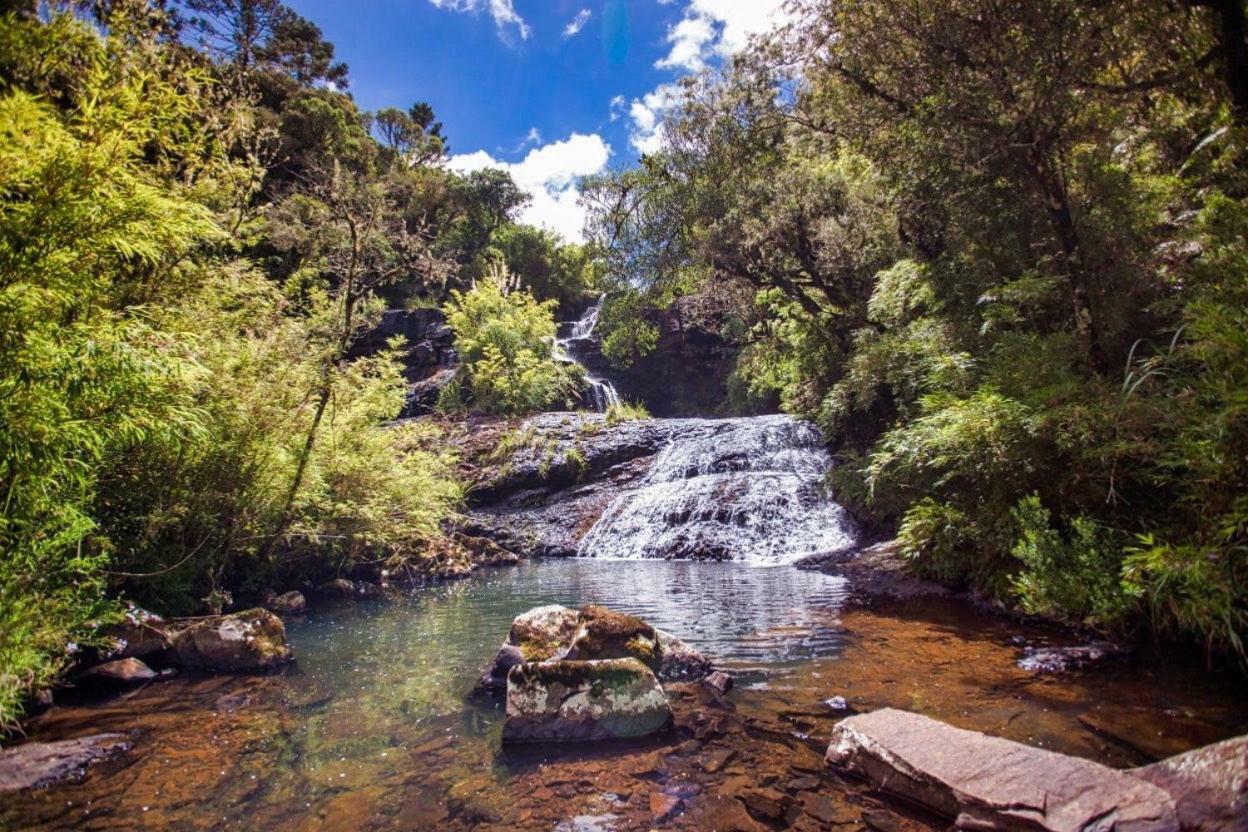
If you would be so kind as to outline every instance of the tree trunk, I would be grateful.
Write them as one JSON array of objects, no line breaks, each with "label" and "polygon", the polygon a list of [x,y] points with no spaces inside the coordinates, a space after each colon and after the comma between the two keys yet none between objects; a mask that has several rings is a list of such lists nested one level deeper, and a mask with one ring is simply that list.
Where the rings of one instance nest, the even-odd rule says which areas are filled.
[{"label": "tree trunk", "polygon": [[1245,10],[1244,0],[1189,0],[1190,5],[1209,8],[1216,17],[1217,32],[1222,59],[1224,79],[1228,89],[1235,118],[1240,125],[1248,123],[1248,14]]},{"label": "tree trunk", "polygon": [[1030,156],[1032,172],[1043,193],[1053,228],[1063,252],[1072,304],[1072,312],[1076,331],[1087,347],[1094,367],[1101,374],[1109,370],[1097,320],[1092,310],[1087,279],[1086,267],[1083,261],[1081,242],[1066,188],[1057,172],[1041,152]]}]

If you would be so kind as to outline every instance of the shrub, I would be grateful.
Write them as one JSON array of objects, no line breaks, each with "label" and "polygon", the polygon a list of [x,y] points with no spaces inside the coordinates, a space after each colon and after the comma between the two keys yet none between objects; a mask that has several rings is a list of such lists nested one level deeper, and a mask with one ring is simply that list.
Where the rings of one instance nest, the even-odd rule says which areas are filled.
[{"label": "shrub", "polygon": [[469,386],[475,406],[485,412],[514,415],[538,411],[564,401],[578,388],[582,372],[578,365],[555,361],[552,350],[556,331],[553,301],[539,302],[527,291],[512,288],[505,270],[500,270],[465,292],[454,291],[446,306],[448,321],[456,334],[456,346],[469,378]]},{"label": "shrub", "polygon": [[628,421],[646,420],[651,419],[651,415],[643,403],[634,403],[621,400],[609,406],[605,414],[605,421],[608,426],[613,426]]}]

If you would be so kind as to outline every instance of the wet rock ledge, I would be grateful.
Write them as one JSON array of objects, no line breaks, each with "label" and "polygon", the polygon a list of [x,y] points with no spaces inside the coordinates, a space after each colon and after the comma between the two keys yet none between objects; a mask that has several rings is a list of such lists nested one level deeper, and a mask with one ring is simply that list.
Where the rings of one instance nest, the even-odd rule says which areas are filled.
[{"label": "wet rock ledge", "polygon": [[844,719],[835,726],[825,758],[830,765],[865,778],[883,790],[923,806],[953,821],[959,829],[1052,832],[1179,832],[1184,829],[1217,832],[1248,829],[1248,737],[1240,737],[1183,754],[1144,768],[1121,772],[1094,762],[951,726],[921,715],[890,708]]}]

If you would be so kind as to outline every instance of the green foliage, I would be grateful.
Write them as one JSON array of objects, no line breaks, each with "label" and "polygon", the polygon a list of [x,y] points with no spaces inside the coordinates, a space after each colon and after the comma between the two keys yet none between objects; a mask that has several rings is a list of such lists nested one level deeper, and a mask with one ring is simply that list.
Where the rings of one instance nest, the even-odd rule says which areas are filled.
[{"label": "green foliage", "polygon": [[1122,583],[1122,542],[1117,536],[1087,517],[1073,517],[1066,535],[1051,526],[1051,514],[1041,503],[1038,495],[1030,495],[1019,502],[1012,513],[1021,533],[1011,552],[1025,569],[1011,579],[1013,588],[1025,612],[1070,620],[1085,625],[1111,630],[1125,618],[1133,599]]},{"label": "green foliage", "polygon": [[647,420],[652,417],[644,404],[620,401],[609,406],[605,414],[605,421],[608,426],[614,426],[623,422],[632,421]]},{"label": "green foliage", "polygon": [[465,292],[453,291],[446,307],[448,321],[456,334],[456,346],[468,378],[474,405],[485,412],[514,415],[538,411],[567,400],[580,384],[579,366],[556,361],[552,352],[556,329],[553,301],[538,302],[527,290],[514,290],[504,269]]}]

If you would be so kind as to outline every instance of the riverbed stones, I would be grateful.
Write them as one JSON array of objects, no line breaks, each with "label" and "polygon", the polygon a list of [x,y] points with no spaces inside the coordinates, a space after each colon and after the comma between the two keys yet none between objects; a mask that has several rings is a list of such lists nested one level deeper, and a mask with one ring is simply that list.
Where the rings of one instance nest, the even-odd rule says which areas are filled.
[{"label": "riverbed stones", "polygon": [[131,743],[125,735],[116,733],[105,733],[80,738],[44,743],[30,742],[0,751],[0,793],[45,787],[62,782],[81,778],[91,765],[116,757],[130,749]]},{"label": "riverbed stones", "polygon": [[566,660],[522,663],[509,670],[503,738],[504,743],[591,741],[644,737],[670,727],[672,714],[667,698],[650,668],[633,657],[583,661]]},{"label": "riverbed stones", "polygon": [[702,679],[712,672],[712,665],[707,657],[680,639],[660,629],[656,628],[662,655],[658,676],[664,681],[692,681]]},{"label": "riverbed stones", "polygon": [[1126,655],[1126,650],[1120,646],[1108,641],[1099,641],[1084,645],[1061,647],[1027,647],[1017,664],[1021,669],[1031,672],[1047,674],[1054,674],[1068,672],[1113,659],[1121,658]]},{"label": "riverbed stones", "polygon": [[306,611],[307,603],[305,596],[296,589],[280,594],[270,592],[265,595],[261,602],[262,607],[280,615],[300,614]]},{"label": "riverbed stones", "polygon": [[293,655],[285,640],[285,631],[281,619],[266,609],[256,608],[229,615],[212,617],[196,622],[178,633],[174,641],[173,655],[177,663],[185,667],[230,672],[261,672],[271,670],[292,660]]},{"label": "riverbed stones", "polygon": [[1163,789],[1131,775],[1085,760],[950,726],[921,715],[889,708],[841,720],[834,728],[826,756],[826,762],[864,777],[883,789],[955,820],[958,827],[985,830],[1035,830],[1039,832],[1074,832],[1088,829],[1139,832],[1177,832],[1179,826],[1173,798]]},{"label": "riverbed stones", "polygon": [[1182,829],[1196,832],[1230,832],[1234,830],[1248,830],[1248,734],[1209,745],[1133,770],[1132,774],[1165,790],[1174,797]]}]

